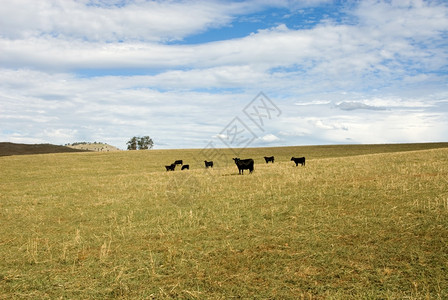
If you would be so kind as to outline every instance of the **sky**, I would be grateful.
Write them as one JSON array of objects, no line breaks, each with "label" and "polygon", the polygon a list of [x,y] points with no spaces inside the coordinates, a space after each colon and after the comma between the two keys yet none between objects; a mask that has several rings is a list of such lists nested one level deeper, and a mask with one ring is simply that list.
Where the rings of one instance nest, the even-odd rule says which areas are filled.
[{"label": "sky", "polygon": [[448,142],[448,3],[444,1],[356,1],[294,0],[210,1],[83,0],[0,0],[0,142],[64,144],[78,142],[104,142],[123,149],[132,136],[151,136],[155,149],[190,148],[286,146],[301,145],[400,143],[417,142]]}]

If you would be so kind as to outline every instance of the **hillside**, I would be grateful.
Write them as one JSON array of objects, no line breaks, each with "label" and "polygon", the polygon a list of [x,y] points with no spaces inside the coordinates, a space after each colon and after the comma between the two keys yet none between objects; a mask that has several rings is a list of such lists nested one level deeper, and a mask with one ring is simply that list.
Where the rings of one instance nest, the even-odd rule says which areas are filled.
[{"label": "hillside", "polygon": [[39,154],[59,153],[76,152],[86,152],[86,150],[76,149],[71,148],[63,146],[48,144],[23,144],[4,142],[0,142],[0,156],[20,155]]},{"label": "hillside", "polygon": [[96,143],[80,143],[70,144],[66,146],[73,149],[85,150],[100,152],[108,152],[121,151],[120,149],[114,146],[104,143],[98,143],[94,142]]}]

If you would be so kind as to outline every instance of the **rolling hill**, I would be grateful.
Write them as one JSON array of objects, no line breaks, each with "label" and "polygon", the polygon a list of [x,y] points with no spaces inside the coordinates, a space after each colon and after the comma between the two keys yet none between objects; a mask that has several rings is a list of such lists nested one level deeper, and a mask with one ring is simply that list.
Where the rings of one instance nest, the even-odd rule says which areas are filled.
[{"label": "rolling hill", "polygon": [[66,146],[73,149],[101,152],[108,152],[121,151],[120,149],[114,146],[104,143],[100,143],[96,142],[92,143],[86,143],[77,143],[69,145]]},{"label": "rolling hill", "polygon": [[0,156],[20,155],[41,154],[57,153],[76,152],[85,152],[88,150],[75,149],[63,146],[48,144],[22,144],[6,142],[0,142]]}]

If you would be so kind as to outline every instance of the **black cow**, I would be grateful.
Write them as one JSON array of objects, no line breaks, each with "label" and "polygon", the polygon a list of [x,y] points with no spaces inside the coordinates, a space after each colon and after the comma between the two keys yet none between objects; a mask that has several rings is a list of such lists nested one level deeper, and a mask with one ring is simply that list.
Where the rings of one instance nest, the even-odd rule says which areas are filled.
[{"label": "black cow", "polygon": [[254,160],[252,159],[246,159],[242,160],[238,158],[233,158],[233,159],[239,170],[239,174],[243,174],[245,168],[246,169],[247,169],[252,173],[254,169]]},{"label": "black cow", "polygon": [[270,162],[274,163],[274,156],[270,156],[272,157],[264,157],[264,158],[266,162],[266,163]]},{"label": "black cow", "polygon": [[305,166],[305,157],[303,157],[297,158],[293,157],[292,156],[291,161],[294,161],[297,167],[299,163],[300,164],[302,164],[300,165]]},{"label": "black cow", "polygon": [[183,165],[181,169],[182,170],[186,169],[189,170],[189,165]]},{"label": "black cow", "polygon": [[205,166],[206,168],[210,167],[213,168],[213,161],[208,162],[208,161],[205,160],[204,163],[205,161]]},{"label": "black cow", "polygon": [[173,164],[166,166],[164,167],[166,167],[166,171],[174,171],[176,166],[177,165],[173,163]]},{"label": "black cow", "polygon": [[183,165],[183,161],[181,160],[177,160],[173,163],[177,165],[178,164]]}]

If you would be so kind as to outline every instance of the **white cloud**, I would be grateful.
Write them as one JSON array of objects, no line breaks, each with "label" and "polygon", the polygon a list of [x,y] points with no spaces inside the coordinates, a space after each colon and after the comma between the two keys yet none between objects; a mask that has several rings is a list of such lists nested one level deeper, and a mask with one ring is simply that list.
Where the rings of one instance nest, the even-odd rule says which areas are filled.
[{"label": "white cloud", "polygon": [[391,141],[398,142],[412,142],[416,141],[425,142],[444,141],[442,131],[446,129],[448,124],[446,118],[440,114],[426,113],[414,113],[408,114],[395,113],[381,116],[375,116],[371,118],[366,117],[364,122],[357,121],[350,124],[350,130],[346,136],[334,136],[335,141],[342,141],[342,138],[348,137],[352,140],[362,143],[387,143]]},{"label": "white cloud", "polygon": [[269,143],[272,142],[278,141],[279,139],[278,137],[273,134],[269,134],[262,136],[260,139],[261,141]]},{"label": "white cloud", "polygon": [[[59,144],[76,141],[101,140],[113,139],[115,145],[125,149],[124,142],[131,136],[148,134],[159,142],[173,146],[184,139],[193,138],[203,141],[220,131],[225,123],[229,122],[235,103],[235,95],[224,95],[183,91],[163,92],[146,88],[134,88],[140,84],[138,80],[134,81],[132,77],[101,77],[93,80],[75,77],[68,74],[56,74],[50,75],[33,71],[7,71],[0,71],[1,88],[2,94],[0,104],[0,128],[5,132],[14,132],[23,137],[36,137]],[[242,96],[243,101],[252,98]],[[196,139],[195,146],[200,147],[199,143]],[[6,137],[0,134],[0,141]]]},{"label": "white cloud", "polygon": [[313,118],[307,118],[307,121],[310,125],[320,129],[329,130],[343,130],[347,131],[348,130],[348,126],[342,122],[329,119],[322,119],[311,117]]},{"label": "white cloud", "polygon": [[45,139],[52,139],[73,140],[77,133],[77,130],[57,129],[50,129],[48,130],[44,130],[43,133]]},{"label": "white cloud", "polygon": [[302,7],[318,5],[325,1],[301,1],[297,4],[292,1],[278,1],[274,4],[269,1],[140,1],[80,1],[68,0],[62,1],[42,0],[38,1],[28,0],[16,0],[3,3],[0,13],[0,35],[9,40],[16,40],[33,38],[45,36],[65,40],[75,40],[95,42],[111,42],[134,41],[157,42],[180,40],[190,35],[200,33],[212,28],[231,26],[231,22],[238,16],[262,10],[268,7]]},{"label": "white cloud", "polygon": [[[0,74],[2,97],[0,108],[2,112],[0,139],[21,142],[52,142],[60,145],[69,142],[94,140],[107,142],[125,149],[124,143],[130,136],[147,134],[154,138],[158,147],[163,144],[167,147],[203,147],[224,128],[232,118],[241,113],[242,109],[253,99],[255,93],[228,93],[216,94],[212,91],[197,92],[181,89],[162,91],[138,87],[154,77],[100,77],[93,79],[78,78],[68,74],[47,74],[34,71],[14,71],[2,70]],[[447,94],[437,94],[424,98],[371,97],[358,102],[374,107],[388,107],[388,111],[362,110],[341,111],[332,108],[332,94],[318,97],[317,105],[295,105],[296,99],[280,101],[268,93],[272,101],[281,106],[282,114],[278,120],[269,120],[269,130],[272,134],[260,135],[259,143],[305,144],[320,143],[361,142],[365,143],[374,142],[443,140],[448,122],[438,107],[446,107]],[[7,132],[15,132],[14,137]]]},{"label": "white cloud", "polygon": [[178,40],[188,35],[202,31],[208,28],[219,27],[230,23],[233,14],[246,8],[243,4],[235,3],[227,4],[222,2],[206,1],[171,1],[167,2],[153,1],[131,1],[122,5],[90,5],[85,1],[56,1],[44,0],[38,1],[19,0],[2,3],[2,9],[0,13],[0,33],[9,39],[21,39],[42,36],[52,36],[66,40],[73,39],[93,41],[117,41],[130,40],[153,41]]},{"label": "white cloud", "polygon": [[[448,10],[444,3],[416,1],[402,2],[364,1],[349,5],[346,12],[349,22],[341,23],[328,19],[309,29],[300,29],[282,24],[259,30],[242,38],[191,45],[171,44],[167,41],[178,40],[216,27],[236,26],[235,19],[250,12],[258,12],[267,7],[286,7],[292,10],[305,6],[317,5],[321,1],[282,1],[274,3],[267,1],[227,2],[215,1],[174,1],[166,2],[130,1],[105,5],[103,1],[21,1],[3,3],[0,17],[0,140],[36,140],[60,143],[97,139],[122,147],[129,136],[148,134],[165,147],[188,146],[201,147],[235,117],[259,91],[265,92],[282,110],[280,121],[272,124],[272,134],[257,133],[260,142],[310,143],[407,141],[433,139],[446,140],[447,119],[438,110],[446,111],[446,83]],[[132,75],[100,76],[121,69],[127,70]],[[95,77],[83,76],[90,71],[100,74]]]},{"label": "white cloud", "polygon": [[310,132],[301,128],[296,128],[294,129],[284,130],[279,132],[279,135],[287,137],[304,137],[310,135]]},{"label": "white cloud", "polygon": [[[205,69],[234,66],[247,66],[263,72],[281,66],[296,66],[300,74],[336,80],[342,84],[359,75],[370,76],[369,80],[378,80],[375,75],[377,71],[388,80],[403,76],[409,62],[422,68],[438,68],[447,63],[447,55],[430,45],[444,42],[442,33],[448,27],[447,9],[426,4],[416,5],[405,8],[391,4],[362,2],[353,14],[359,21],[358,26],[334,24],[324,24],[308,30],[297,30],[289,29],[283,24],[270,29],[261,30],[244,38],[194,45],[167,45],[156,43],[157,39],[147,41],[142,38],[148,35],[139,33],[137,27],[153,32],[150,25],[140,24],[127,27],[123,25],[129,31],[123,34],[128,37],[134,34],[143,37],[119,42],[120,38],[104,44],[102,39],[89,39],[92,31],[87,25],[85,32],[80,33],[81,38],[73,40],[56,35],[42,34],[42,29],[36,28],[38,33],[26,38],[9,39],[5,33],[0,41],[1,50],[0,61],[2,65],[17,68],[27,66],[63,70],[101,68],[105,69],[124,68],[184,68]],[[164,4],[153,2],[144,2],[140,10],[154,13],[144,5],[167,6],[162,9],[182,12],[184,18],[194,18],[199,20],[198,30],[205,30],[210,26],[194,15],[197,11],[212,10],[211,17],[219,13],[225,19],[230,19],[237,5],[256,10],[248,4],[236,3],[225,5],[220,2],[196,2],[188,9],[192,14],[184,13],[183,2]],[[172,28],[164,24],[180,18],[167,16],[157,23],[162,27]],[[99,8],[93,7],[88,9],[110,10],[112,8]],[[118,7],[111,10],[129,9],[129,7]],[[101,28],[101,32],[118,31]],[[29,32],[26,28],[20,32]],[[363,82],[356,79],[356,84]]]},{"label": "white cloud", "polygon": [[316,101],[304,102],[299,102],[293,103],[298,106],[302,106],[319,105],[327,105],[331,103],[330,101],[322,100],[314,100]]},{"label": "white cloud", "polygon": [[342,110],[345,110],[350,111],[359,109],[374,110],[385,110],[385,108],[383,107],[375,106],[366,104],[361,102],[351,101],[344,101],[334,105],[338,108]]}]

